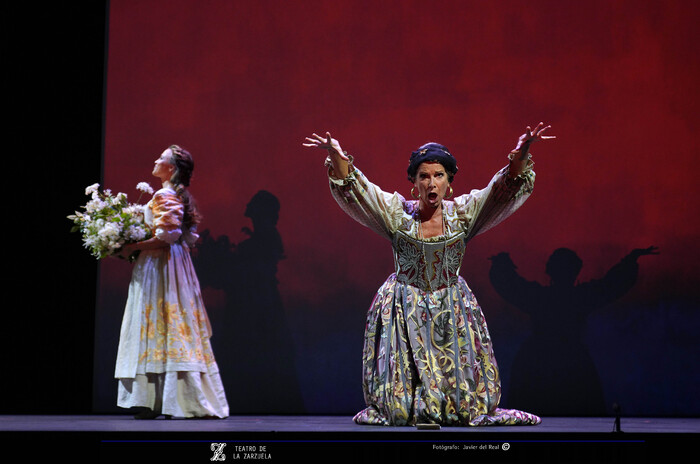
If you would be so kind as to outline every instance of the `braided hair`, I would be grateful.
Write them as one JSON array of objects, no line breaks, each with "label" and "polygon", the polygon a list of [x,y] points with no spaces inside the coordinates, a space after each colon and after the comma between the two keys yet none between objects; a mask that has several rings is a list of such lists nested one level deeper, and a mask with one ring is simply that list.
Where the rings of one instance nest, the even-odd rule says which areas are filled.
[{"label": "braided hair", "polygon": [[184,209],[183,225],[188,228],[195,226],[200,222],[201,218],[194,198],[187,189],[190,184],[194,168],[194,162],[192,156],[188,151],[177,145],[172,145],[168,148],[172,151],[172,164],[176,167],[170,181],[173,185],[178,196],[183,201]]}]

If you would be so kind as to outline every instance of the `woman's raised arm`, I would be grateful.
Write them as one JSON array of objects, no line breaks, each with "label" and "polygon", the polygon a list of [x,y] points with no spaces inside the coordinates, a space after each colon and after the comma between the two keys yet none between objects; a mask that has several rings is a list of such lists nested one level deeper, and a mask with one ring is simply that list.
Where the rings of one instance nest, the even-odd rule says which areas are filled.
[{"label": "woman's raised arm", "polygon": [[544,126],[544,123],[540,122],[533,131],[530,126],[528,126],[525,133],[520,136],[516,147],[512,152],[509,175],[512,177],[516,177],[525,170],[529,163],[530,157],[529,151],[531,144],[538,140],[544,140],[555,139],[557,136],[548,136],[542,134],[552,126]]},{"label": "woman's raised arm", "polygon": [[306,143],[302,144],[307,147],[315,147],[325,149],[327,150],[332,165],[334,176],[339,179],[344,179],[349,174],[349,158],[342,150],[338,141],[332,138],[330,133],[326,132],[326,139],[314,133],[311,137],[306,137]]}]

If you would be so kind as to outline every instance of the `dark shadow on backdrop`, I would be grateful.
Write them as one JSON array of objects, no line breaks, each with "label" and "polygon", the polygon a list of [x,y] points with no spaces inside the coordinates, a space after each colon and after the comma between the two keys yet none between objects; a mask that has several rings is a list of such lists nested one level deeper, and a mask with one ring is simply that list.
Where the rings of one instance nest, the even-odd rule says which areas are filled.
[{"label": "dark shadow on backdrop", "polygon": [[571,249],[559,248],[553,252],[546,265],[546,273],[552,278],[549,286],[526,280],[516,272],[517,268],[507,252],[501,253],[491,258],[490,280],[497,293],[509,303],[530,315],[532,332],[516,354],[512,367],[508,398],[512,406],[542,415],[564,416],[573,415],[598,416],[606,414],[606,406],[599,375],[583,339],[587,316],[593,311],[608,305],[628,292],[635,284],[638,273],[637,259],[642,255],[657,254],[655,246],[644,249],[635,249],[609,270],[603,278],[583,283],[575,282],[583,265],[581,259]]},{"label": "dark shadow on backdrop", "polygon": [[242,229],[249,237],[236,245],[227,236],[213,237],[208,230],[203,231],[193,260],[202,286],[222,290],[226,295],[223,314],[211,315],[214,333],[213,345],[232,414],[259,413],[304,413],[304,407],[297,377],[294,344],[278,287],[277,272],[278,262],[285,258],[282,240],[277,228],[280,204],[276,196],[262,189],[248,203],[245,214],[252,221],[253,229],[246,227]]}]

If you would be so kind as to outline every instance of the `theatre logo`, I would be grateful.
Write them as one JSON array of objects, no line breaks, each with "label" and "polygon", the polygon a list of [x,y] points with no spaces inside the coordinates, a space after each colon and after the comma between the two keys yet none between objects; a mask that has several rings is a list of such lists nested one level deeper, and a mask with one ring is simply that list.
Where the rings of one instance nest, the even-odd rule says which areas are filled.
[{"label": "theatre logo", "polygon": [[[271,459],[271,455],[268,451],[267,446],[263,445],[234,445],[228,449],[232,451],[228,456],[233,460],[264,460]],[[210,448],[214,455],[209,459],[213,462],[222,461],[226,461],[228,455],[224,453],[227,443],[211,443]]]}]

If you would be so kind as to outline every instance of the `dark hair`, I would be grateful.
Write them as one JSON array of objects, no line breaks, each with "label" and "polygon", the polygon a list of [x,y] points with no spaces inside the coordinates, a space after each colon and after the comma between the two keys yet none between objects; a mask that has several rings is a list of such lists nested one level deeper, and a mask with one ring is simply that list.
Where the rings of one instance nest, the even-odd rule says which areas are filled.
[{"label": "dark hair", "polygon": [[183,225],[189,228],[198,224],[201,219],[195,200],[186,187],[189,187],[194,169],[194,162],[192,156],[188,151],[177,145],[172,145],[168,148],[172,151],[172,164],[176,167],[170,181],[174,186],[177,194],[184,203],[184,208]]},{"label": "dark hair", "polygon": [[448,175],[448,180],[451,184],[458,169],[456,160],[445,146],[433,142],[422,145],[418,150],[412,152],[407,170],[409,181],[414,182],[418,168],[423,162],[438,162],[444,167]]}]

